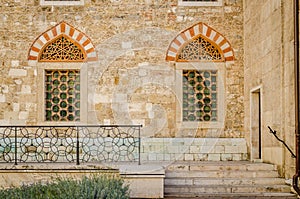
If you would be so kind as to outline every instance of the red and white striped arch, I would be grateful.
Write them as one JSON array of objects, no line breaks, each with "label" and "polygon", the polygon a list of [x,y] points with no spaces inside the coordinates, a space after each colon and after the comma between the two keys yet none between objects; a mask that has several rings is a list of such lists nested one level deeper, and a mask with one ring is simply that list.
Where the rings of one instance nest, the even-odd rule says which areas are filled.
[{"label": "red and white striped arch", "polygon": [[97,56],[94,45],[92,43],[90,39],[90,38],[80,31],[65,22],[62,22],[57,25],[43,33],[35,40],[30,48],[28,55],[28,60],[34,60],[38,61],[39,55],[43,48],[48,45],[48,43],[52,41],[59,36],[63,34],[67,36],[79,45],[82,49],[86,55],[86,60],[83,61],[95,61],[97,60]]},{"label": "red and white striped arch", "polygon": [[177,61],[177,56],[180,52],[181,48],[198,36],[201,35],[209,41],[215,43],[215,44],[220,50],[224,58],[224,61],[233,61],[234,59],[234,55],[233,50],[230,43],[229,43],[227,39],[218,32],[204,23],[200,22],[200,23],[196,24],[189,28],[179,33],[171,42],[167,51],[166,58],[167,61]]}]

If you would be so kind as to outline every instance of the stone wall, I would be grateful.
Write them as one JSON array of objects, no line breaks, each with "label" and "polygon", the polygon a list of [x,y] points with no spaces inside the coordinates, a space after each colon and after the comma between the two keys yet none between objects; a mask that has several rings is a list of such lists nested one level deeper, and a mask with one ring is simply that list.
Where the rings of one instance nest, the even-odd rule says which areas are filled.
[{"label": "stone wall", "polygon": [[174,161],[239,161],[243,160],[244,161],[248,159],[246,140],[242,138],[145,138],[141,140],[142,145],[141,150],[141,162],[162,161],[166,161],[171,163]]},{"label": "stone wall", "polygon": [[249,146],[257,148],[257,139],[253,141],[253,137],[258,136],[256,127],[257,119],[254,115],[255,103],[255,96],[260,91],[261,103],[261,131],[262,157],[263,161],[274,163],[280,166],[282,176],[285,170],[286,177],[292,177],[294,170],[294,161],[288,151],[269,133],[268,126],[277,131],[277,136],[286,141],[289,146],[294,150],[294,113],[294,85],[293,42],[293,5],[290,1],[280,0],[265,0],[261,1],[244,1],[245,16],[244,21],[245,32],[244,36],[245,40],[245,83],[245,122],[245,131]]},{"label": "stone wall", "polygon": [[87,123],[111,124],[116,123],[139,123],[144,125],[143,136],[148,137],[185,137],[176,126],[176,106],[179,106],[175,91],[175,75],[173,64],[165,61],[166,51],[173,38],[181,31],[197,23],[202,22],[207,24],[222,34],[231,44],[234,50],[235,61],[226,67],[226,94],[225,123],[217,135],[211,135],[204,133],[197,133],[200,135],[230,137],[243,137],[243,119],[244,115],[243,106],[243,11],[242,0],[223,0],[224,6],[216,7],[190,7],[178,6],[176,0],[133,0],[111,1],[85,0],[85,6],[40,6],[38,0],[7,0],[0,5],[0,63],[1,67],[0,94],[0,124],[40,124],[37,112],[43,108],[38,103],[43,96],[39,89],[39,73],[40,63],[28,61],[28,54],[31,44],[45,31],[63,21],[73,26],[87,35],[91,40],[96,48],[98,61],[86,63],[82,67],[87,67],[87,106],[86,119]]}]

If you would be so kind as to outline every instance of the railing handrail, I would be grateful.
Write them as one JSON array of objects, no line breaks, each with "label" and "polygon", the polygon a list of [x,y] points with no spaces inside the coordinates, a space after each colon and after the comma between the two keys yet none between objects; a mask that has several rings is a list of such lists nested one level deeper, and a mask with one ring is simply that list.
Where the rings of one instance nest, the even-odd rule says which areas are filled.
[{"label": "railing handrail", "polygon": [[278,141],[282,142],[283,144],[288,150],[291,154],[292,156],[292,158],[296,158],[296,156],[293,152],[285,142],[285,141],[281,139],[276,135],[276,131],[274,130],[269,126],[268,127],[270,131],[270,133],[272,133]]},{"label": "railing handrail", "polygon": [[85,124],[71,125],[68,124],[64,125],[65,124],[56,125],[50,124],[52,125],[48,125],[42,124],[44,125],[0,125],[0,128],[11,128],[15,127],[20,128],[30,128],[47,127],[142,127],[143,125],[111,125],[97,125],[93,124],[83,125]]}]

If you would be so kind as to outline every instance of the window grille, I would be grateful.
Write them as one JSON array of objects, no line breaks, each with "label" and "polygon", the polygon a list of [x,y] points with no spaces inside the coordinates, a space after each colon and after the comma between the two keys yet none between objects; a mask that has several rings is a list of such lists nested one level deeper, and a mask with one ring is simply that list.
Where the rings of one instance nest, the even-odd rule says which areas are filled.
[{"label": "window grille", "polygon": [[46,70],[45,73],[45,121],[80,121],[80,75],[79,70]]},{"label": "window grille", "polygon": [[183,70],[182,74],[183,76],[182,88],[183,92],[183,107],[182,111],[183,121],[205,121],[203,122],[217,121],[217,71],[213,70],[209,71],[210,70]]}]

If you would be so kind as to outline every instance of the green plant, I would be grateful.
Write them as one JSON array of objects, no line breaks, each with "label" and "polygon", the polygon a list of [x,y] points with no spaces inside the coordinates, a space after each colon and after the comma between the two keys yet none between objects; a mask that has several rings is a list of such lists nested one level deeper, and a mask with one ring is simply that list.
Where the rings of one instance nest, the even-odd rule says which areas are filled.
[{"label": "green plant", "polygon": [[13,189],[0,190],[0,198],[11,199],[76,199],[129,199],[129,193],[128,186],[124,185],[123,180],[117,177],[110,176],[104,175],[95,175],[91,177],[84,177],[80,180],[68,179],[58,179],[54,182],[48,183],[46,184],[36,183],[32,185],[24,185],[20,187],[12,188]]}]

